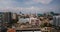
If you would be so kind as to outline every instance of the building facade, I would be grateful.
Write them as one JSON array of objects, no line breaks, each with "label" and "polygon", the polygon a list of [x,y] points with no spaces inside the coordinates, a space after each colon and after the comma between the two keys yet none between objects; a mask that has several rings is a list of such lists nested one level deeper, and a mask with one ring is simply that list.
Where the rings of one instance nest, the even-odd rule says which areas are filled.
[{"label": "building facade", "polygon": [[53,16],[53,25],[58,26],[60,26],[60,15],[58,16]]},{"label": "building facade", "polygon": [[12,19],[14,23],[18,22],[18,15],[16,13],[12,13]]},{"label": "building facade", "polygon": [[12,21],[11,15],[12,16],[11,12],[0,12],[0,31],[2,28],[2,26],[6,26],[6,23],[11,23]]},{"label": "building facade", "polygon": [[33,25],[37,25],[37,26],[41,25],[41,21],[39,19],[32,17],[30,17],[29,20],[29,24]]},{"label": "building facade", "polygon": [[6,12],[2,15],[4,15],[3,18],[3,23],[11,23],[12,21],[12,13],[10,12]]},{"label": "building facade", "polygon": [[1,28],[3,23],[2,17],[3,19],[3,13],[0,12],[0,32],[1,32]]}]

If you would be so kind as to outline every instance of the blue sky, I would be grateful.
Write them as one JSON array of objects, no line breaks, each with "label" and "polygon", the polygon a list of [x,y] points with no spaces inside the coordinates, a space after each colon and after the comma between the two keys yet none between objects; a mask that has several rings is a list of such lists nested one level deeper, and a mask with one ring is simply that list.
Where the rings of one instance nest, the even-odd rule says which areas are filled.
[{"label": "blue sky", "polygon": [[59,13],[60,11],[60,0],[0,0],[0,12],[7,11],[9,11],[19,13],[21,11],[24,13],[41,13],[48,12],[52,11],[57,12]]}]

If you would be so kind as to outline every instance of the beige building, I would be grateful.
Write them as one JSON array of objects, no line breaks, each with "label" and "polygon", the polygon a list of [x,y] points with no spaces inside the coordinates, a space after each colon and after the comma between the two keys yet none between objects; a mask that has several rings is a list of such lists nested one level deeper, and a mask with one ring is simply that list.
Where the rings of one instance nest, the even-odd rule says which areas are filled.
[{"label": "beige building", "polygon": [[52,32],[51,29],[53,28],[49,27],[48,27],[41,28],[41,31],[44,32]]},{"label": "beige building", "polygon": [[32,17],[30,17],[29,22],[29,24],[36,25],[41,25],[41,21],[39,19]]},{"label": "beige building", "polygon": [[12,15],[12,19],[16,19],[17,15],[18,14],[14,13]]}]

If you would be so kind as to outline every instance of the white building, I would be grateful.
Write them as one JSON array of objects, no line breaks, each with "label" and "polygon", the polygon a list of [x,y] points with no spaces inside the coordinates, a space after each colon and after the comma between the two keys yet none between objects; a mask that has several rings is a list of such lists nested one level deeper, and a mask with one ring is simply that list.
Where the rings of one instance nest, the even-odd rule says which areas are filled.
[{"label": "white building", "polygon": [[58,26],[60,26],[60,15],[58,16],[53,16],[53,25]]},{"label": "white building", "polygon": [[18,23],[22,23],[29,22],[29,18],[24,18],[26,19],[22,18],[19,18],[19,19]]}]

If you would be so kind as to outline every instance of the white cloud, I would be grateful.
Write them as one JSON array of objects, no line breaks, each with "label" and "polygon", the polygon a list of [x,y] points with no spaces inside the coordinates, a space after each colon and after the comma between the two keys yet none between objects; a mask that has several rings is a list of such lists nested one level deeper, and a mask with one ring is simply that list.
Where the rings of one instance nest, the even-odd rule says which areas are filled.
[{"label": "white cloud", "polygon": [[[23,8],[25,7],[16,7],[18,6],[15,7],[16,4],[14,5],[15,4],[13,3],[19,3],[11,0],[0,0],[0,11],[6,11],[17,12],[22,11],[26,13],[33,12],[31,13],[39,12],[37,13],[42,12],[40,13],[50,11],[58,10],[55,6],[54,8],[50,8],[44,7],[46,8],[42,7],[33,7],[35,6],[30,7],[32,6],[28,7]],[[27,5],[31,4],[29,5],[34,4],[40,3],[44,4],[48,4],[53,0],[34,0],[31,2],[32,1],[25,2],[23,2]],[[18,4],[18,5],[19,5],[20,4]]]},{"label": "white cloud", "polygon": [[53,7],[48,8],[44,8],[40,7],[41,8],[37,7],[31,6],[33,7],[24,7],[26,8],[22,7],[10,7],[0,8],[0,11],[6,11],[17,12],[17,13],[21,11],[24,13],[31,13],[29,12],[34,13],[42,13],[50,11],[56,11],[58,7],[55,7],[51,8]]},{"label": "white cloud", "polygon": [[53,0],[32,0],[38,3],[47,4],[51,3]]}]

